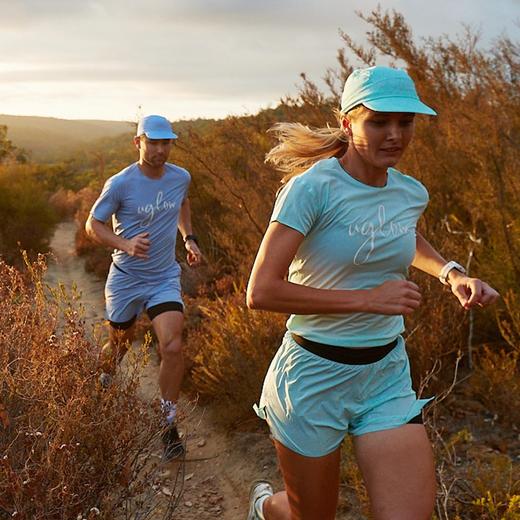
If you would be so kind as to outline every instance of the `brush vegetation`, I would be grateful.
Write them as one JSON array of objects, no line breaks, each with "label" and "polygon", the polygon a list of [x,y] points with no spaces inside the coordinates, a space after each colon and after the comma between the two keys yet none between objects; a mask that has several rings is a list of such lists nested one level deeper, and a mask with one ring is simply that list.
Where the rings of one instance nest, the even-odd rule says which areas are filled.
[{"label": "brush vegetation", "polygon": [[[439,112],[438,118],[418,118],[415,139],[398,168],[422,181],[430,192],[430,204],[420,223],[420,230],[446,258],[454,258],[468,267],[470,274],[490,282],[504,297],[495,308],[466,313],[439,282],[415,271],[410,274],[423,290],[423,306],[407,322],[407,342],[418,392],[439,397],[428,415],[428,427],[437,457],[438,489],[436,519],[520,519],[520,391],[520,172],[520,81],[519,43],[502,36],[489,49],[482,48],[476,35],[467,30],[456,39],[440,38],[417,41],[400,13],[377,10],[361,16],[367,23],[367,42],[361,45],[342,32],[336,69],[325,71],[325,90],[303,74],[299,96],[282,99],[277,107],[254,115],[182,124],[171,159],[189,170],[193,179],[190,197],[196,230],[208,264],[196,274],[186,268],[183,282],[189,301],[187,336],[191,388],[203,397],[226,403],[223,422],[233,426],[242,419],[254,417],[250,407],[258,399],[265,370],[282,337],[285,317],[245,309],[243,292],[257,248],[267,225],[281,175],[264,162],[265,155],[275,144],[267,129],[278,121],[293,121],[313,127],[336,125],[332,110],[337,107],[343,81],[355,66],[389,63],[408,69],[424,101]],[[104,276],[110,261],[107,251],[90,243],[81,231],[88,211],[106,178],[137,158],[128,136],[106,139],[98,148],[45,171],[41,178],[61,215],[74,215],[78,222],[77,250],[89,257],[91,269]],[[366,514],[366,495],[346,442],[341,507]],[[56,433],[53,421],[24,423],[15,412],[9,426],[25,433],[40,431],[47,437]],[[51,332],[38,322],[26,334],[46,330],[32,339],[47,346]],[[76,405],[72,395],[55,395],[63,410]],[[28,435],[17,440],[39,447],[39,440]],[[54,361],[66,368],[69,359],[62,351]],[[52,373],[54,363],[46,363],[41,373]],[[83,420],[66,416],[71,428]],[[23,452],[30,462],[36,456],[26,447]],[[37,392],[26,394],[36,408]],[[77,383],[84,376],[67,375]],[[3,344],[17,343],[11,336]]]}]

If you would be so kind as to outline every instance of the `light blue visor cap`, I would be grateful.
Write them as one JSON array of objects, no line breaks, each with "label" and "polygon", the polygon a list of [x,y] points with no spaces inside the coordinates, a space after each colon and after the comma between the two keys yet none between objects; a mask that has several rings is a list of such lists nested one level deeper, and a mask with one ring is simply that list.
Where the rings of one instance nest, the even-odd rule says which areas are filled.
[{"label": "light blue visor cap", "polygon": [[354,70],[346,80],[341,101],[341,112],[346,113],[358,105],[362,105],[374,111],[385,112],[405,112],[432,115],[438,115],[435,111],[419,100],[414,83],[405,70],[380,66],[374,66],[367,68]]},{"label": "light blue visor cap", "polygon": [[141,118],[138,123],[137,132],[137,136],[145,135],[149,139],[176,139],[177,135],[172,130],[171,124],[165,117],[158,115],[149,115]]}]

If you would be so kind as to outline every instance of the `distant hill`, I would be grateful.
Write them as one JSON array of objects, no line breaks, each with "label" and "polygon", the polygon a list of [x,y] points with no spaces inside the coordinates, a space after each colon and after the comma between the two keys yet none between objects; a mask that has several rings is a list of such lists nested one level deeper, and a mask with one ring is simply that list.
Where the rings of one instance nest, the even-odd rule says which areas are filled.
[{"label": "distant hill", "polygon": [[69,120],[47,117],[0,115],[0,124],[8,127],[8,137],[15,146],[26,149],[35,161],[55,161],[69,156],[77,149],[87,144],[100,139],[125,134],[133,135],[134,123],[119,121],[89,120]]},{"label": "distant hill", "polygon": [[[88,145],[98,146],[101,139],[113,139],[121,136],[121,142],[129,142],[135,131],[135,123],[119,121],[95,120],[70,120],[46,117],[4,115],[0,114],[0,125],[6,125],[8,129],[7,137],[16,146],[29,152],[31,159],[37,162],[54,162],[70,158],[77,150],[84,149]],[[176,133],[181,137],[191,129],[195,129],[203,133],[211,130],[211,125],[216,121],[212,119],[197,119],[193,120],[173,122],[173,127]]]}]

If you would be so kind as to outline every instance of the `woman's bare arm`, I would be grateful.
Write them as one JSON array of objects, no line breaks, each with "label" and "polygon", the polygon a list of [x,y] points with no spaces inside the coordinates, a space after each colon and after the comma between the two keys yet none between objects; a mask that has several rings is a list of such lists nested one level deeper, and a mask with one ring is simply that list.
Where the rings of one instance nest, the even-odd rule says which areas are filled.
[{"label": "woman's bare arm", "polygon": [[[469,277],[454,268],[448,274],[447,279],[453,293],[458,299],[461,304],[466,310],[476,305],[483,306],[494,303],[499,298],[499,293],[485,282],[479,279]],[[421,234],[417,233],[416,246],[416,255],[411,265],[437,278],[442,268],[447,262]]]},{"label": "woman's bare arm", "polygon": [[362,312],[384,314],[408,314],[419,306],[421,297],[417,285],[409,281],[388,281],[375,288],[366,290],[340,290],[320,289],[293,283],[286,280],[288,268],[304,238],[300,232],[274,221],[269,225],[256,257],[247,289],[247,304],[249,308],[296,314],[318,314]]}]

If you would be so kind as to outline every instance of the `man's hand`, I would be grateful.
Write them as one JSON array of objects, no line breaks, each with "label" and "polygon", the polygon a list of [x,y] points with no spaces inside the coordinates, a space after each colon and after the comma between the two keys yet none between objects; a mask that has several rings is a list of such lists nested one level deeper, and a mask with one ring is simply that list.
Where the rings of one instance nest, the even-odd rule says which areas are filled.
[{"label": "man's hand", "polygon": [[185,247],[187,251],[187,259],[188,265],[192,267],[196,266],[200,264],[202,260],[202,255],[195,241],[190,239],[185,242]]},{"label": "man's hand", "polygon": [[148,259],[148,253],[150,245],[150,240],[146,237],[150,236],[148,232],[143,232],[127,240],[125,250],[129,255],[144,259]]},{"label": "man's hand", "polygon": [[456,296],[463,308],[467,310],[477,305],[481,307],[494,303],[499,298],[500,294],[486,283],[479,279],[466,276],[453,269],[449,274],[448,279],[452,292]]}]

